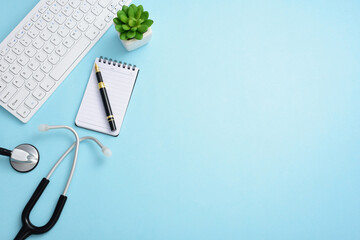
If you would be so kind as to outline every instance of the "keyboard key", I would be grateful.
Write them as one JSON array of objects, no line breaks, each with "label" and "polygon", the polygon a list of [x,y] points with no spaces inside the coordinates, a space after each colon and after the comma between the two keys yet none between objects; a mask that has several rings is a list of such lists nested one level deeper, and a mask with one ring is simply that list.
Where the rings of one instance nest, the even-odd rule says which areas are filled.
[{"label": "keyboard key", "polygon": [[37,28],[33,28],[29,30],[28,33],[29,36],[34,39],[35,38],[39,35],[39,30],[35,29]]},{"label": "keyboard key", "polygon": [[0,50],[0,54],[1,56],[5,56],[6,54],[10,49],[9,47],[5,47]]},{"label": "keyboard key", "polygon": [[91,24],[92,23],[93,23],[96,18],[96,16],[91,13],[90,13],[86,15],[84,19],[86,19],[84,20]]},{"label": "keyboard key", "polygon": [[17,111],[17,112],[21,117],[26,118],[29,114],[30,112],[31,111],[24,106],[21,106]]},{"label": "keyboard key", "polygon": [[37,82],[35,80],[31,79],[29,79],[25,85],[29,90],[33,90],[37,85]]},{"label": "keyboard key", "polygon": [[101,6],[97,5],[94,7],[93,7],[91,11],[94,15],[99,16],[103,9]]},{"label": "keyboard key", "polygon": [[55,85],[55,81],[49,78],[47,79],[45,79],[40,85],[40,87],[46,91],[46,92],[50,91],[53,86]]},{"label": "keyboard key", "polygon": [[112,2],[108,7],[108,10],[112,11],[115,7],[117,5],[116,2]]},{"label": "keyboard key", "polygon": [[80,4],[80,0],[70,0],[69,5],[74,8],[77,8]]},{"label": "keyboard key", "polygon": [[25,105],[29,107],[31,109],[33,109],[37,106],[38,102],[36,99],[30,96],[25,102]]},{"label": "keyboard key", "polygon": [[43,41],[39,38],[37,39],[33,42],[33,46],[38,49],[41,49],[44,44],[44,41]]},{"label": "keyboard key", "polygon": [[39,70],[38,71],[34,73],[33,78],[37,81],[39,82],[42,81],[42,80],[45,76],[45,74]]},{"label": "keyboard key", "polygon": [[34,59],[33,60],[32,59],[28,65],[28,67],[34,71],[36,71],[40,65],[40,63]]},{"label": "keyboard key", "polygon": [[65,24],[69,29],[73,29],[76,25],[76,23],[77,23],[75,19],[71,18],[70,18],[66,20]]},{"label": "keyboard key", "polygon": [[60,56],[64,56],[67,51],[67,48],[64,46],[62,45],[58,47],[55,52]]},{"label": "keyboard key", "polygon": [[52,64],[55,65],[60,59],[60,57],[58,55],[54,54],[53,54],[49,57],[48,61]]},{"label": "keyboard key", "polygon": [[33,92],[33,96],[38,100],[40,100],[45,96],[45,92],[39,88],[38,88]]},{"label": "keyboard key", "polygon": [[55,47],[52,43],[48,42],[44,47],[43,49],[45,52],[49,54],[52,53],[55,48]]},{"label": "keyboard key", "polygon": [[11,72],[6,72],[3,76],[2,74],[2,77],[1,77],[4,81],[8,83],[11,82],[14,77],[15,76],[10,73]]},{"label": "keyboard key", "polygon": [[51,77],[56,80],[60,80],[60,79],[63,75],[73,64],[78,58],[85,50],[90,44],[91,42],[85,38],[81,38],[68,53],[56,66],[52,72],[50,74]]},{"label": "keyboard key", "polygon": [[65,6],[63,5],[67,4],[68,0],[57,0],[57,1],[61,6]]},{"label": "keyboard key", "polygon": [[60,5],[56,3],[55,3],[51,6],[50,11],[53,12],[55,14],[59,13],[61,9],[61,5]]},{"label": "keyboard key", "polygon": [[16,92],[17,90],[15,86],[13,86],[9,85],[0,95],[0,101],[5,102],[3,103],[7,103],[10,99]]},{"label": "keyboard key", "polygon": [[35,55],[37,51],[33,48],[31,47],[26,50],[25,51],[26,55],[27,55],[31,58]]},{"label": "keyboard key", "polygon": [[4,72],[8,69],[9,65],[10,64],[7,64],[4,60],[0,60],[0,71],[3,72]]},{"label": "keyboard key", "polygon": [[122,9],[122,6],[120,5],[115,5],[115,8],[111,11],[115,14],[120,10]]},{"label": "keyboard key", "polygon": [[25,33],[25,31],[23,30],[21,30],[16,34],[16,38],[20,39]]},{"label": "keyboard key", "polygon": [[70,30],[66,27],[62,26],[61,26],[58,31],[58,33],[62,38],[63,36],[63,38],[67,36]]},{"label": "keyboard key", "polygon": [[48,0],[45,2],[49,5],[52,5],[54,1],[55,0]]},{"label": "keyboard key", "polygon": [[34,22],[29,22],[25,25],[24,26],[23,28],[26,30],[28,30],[32,27],[33,23]]},{"label": "keyboard key", "polygon": [[35,27],[39,29],[40,30],[42,30],[46,27],[47,23],[43,20],[42,19],[38,20],[35,24]]},{"label": "keyboard key", "polygon": [[20,55],[24,50],[25,49],[22,45],[18,44],[17,45],[13,47],[13,52],[18,55]]},{"label": "keyboard key", "polygon": [[12,47],[18,42],[18,39],[14,38],[13,39],[9,41],[7,45],[11,48]]},{"label": "keyboard key", "polygon": [[40,13],[44,13],[48,8],[48,7],[45,3],[39,10]]},{"label": "keyboard key", "polygon": [[75,10],[73,15],[72,16],[75,20],[80,21],[83,17],[84,14],[79,10]]},{"label": "keyboard key", "polygon": [[43,19],[47,22],[49,22],[54,18],[54,14],[49,11],[46,11],[43,15]]},{"label": "keyboard key", "polygon": [[22,86],[25,82],[22,78],[18,77],[14,79],[12,83],[18,88],[22,87]]},{"label": "keyboard key", "polygon": [[89,26],[85,21],[83,21],[79,23],[77,27],[79,27],[77,28],[83,32],[86,31]]},{"label": "keyboard key", "polygon": [[45,30],[40,33],[40,36],[44,41],[48,41],[49,40],[51,36],[51,32],[49,30]]},{"label": "keyboard key", "polygon": [[36,22],[40,17],[40,13],[36,13],[32,16],[31,20],[34,22]]},{"label": "keyboard key", "polygon": [[20,56],[20,58],[18,59],[18,63],[23,66],[24,66],[29,62],[29,58],[24,55]]},{"label": "keyboard key", "polygon": [[109,22],[113,19],[113,15],[109,14],[105,17],[105,21],[108,22]]},{"label": "keyboard key", "polygon": [[15,54],[11,52],[10,52],[5,56],[5,60],[10,63],[13,63],[16,59],[17,58]]},{"label": "keyboard key", "polygon": [[31,69],[27,68],[24,68],[21,72],[20,74],[23,78],[28,79],[32,74],[32,73]]},{"label": "keyboard key", "polygon": [[79,9],[83,12],[85,13],[89,11],[91,7],[92,6],[85,2],[82,2],[80,8]]},{"label": "keyboard key", "polygon": [[105,28],[106,24],[106,22],[104,20],[100,19],[98,20],[93,24],[97,27],[97,28],[101,30]]},{"label": "keyboard key", "polygon": [[26,47],[29,46],[32,40],[29,36],[24,36],[20,41],[21,44]]},{"label": "keyboard key", "polygon": [[51,22],[48,27],[48,29],[51,31],[49,32],[55,33],[59,27],[59,25],[55,22]]},{"label": "keyboard key", "polygon": [[76,29],[75,30],[74,29],[70,35],[72,38],[76,40],[79,39],[82,34],[81,34],[80,30]]},{"label": "keyboard key", "polygon": [[21,71],[22,67],[18,64],[15,64],[10,67],[10,71],[15,75],[19,73]]},{"label": "keyboard key", "polygon": [[63,41],[63,45],[67,47],[68,48],[69,48],[74,44],[74,40],[72,40],[72,39],[68,37],[68,38]]},{"label": "keyboard key", "polygon": [[21,89],[21,90],[17,92],[17,93],[12,99],[9,103],[8,106],[12,109],[14,110],[18,108],[23,101],[24,101],[29,94],[29,93],[30,92],[25,89]]},{"label": "keyboard key", "polygon": [[51,63],[47,62],[45,62],[40,68],[43,72],[48,73],[49,73],[52,68],[52,67]]},{"label": "keyboard key", "polygon": [[36,54],[36,59],[41,62],[42,62],[47,58],[47,54],[45,52],[41,51]]},{"label": "keyboard key", "polygon": [[99,32],[99,30],[94,27],[91,27],[86,33],[85,35],[91,40],[93,40],[98,36]]},{"label": "keyboard key", "polygon": [[100,6],[104,8],[107,7],[107,6],[110,2],[110,0],[100,0],[98,3]]},{"label": "keyboard key", "polygon": [[51,39],[50,41],[52,41],[50,42],[57,46],[58,45],[61,43],[62,39],[58,34],[54,34]]},{"label": "keyboard key", "polygon": [[72,14],[74,10],[70,5],[66,5],[62,10],[62,13],[66,16],[68,17],[72,15],[70,14]]}]

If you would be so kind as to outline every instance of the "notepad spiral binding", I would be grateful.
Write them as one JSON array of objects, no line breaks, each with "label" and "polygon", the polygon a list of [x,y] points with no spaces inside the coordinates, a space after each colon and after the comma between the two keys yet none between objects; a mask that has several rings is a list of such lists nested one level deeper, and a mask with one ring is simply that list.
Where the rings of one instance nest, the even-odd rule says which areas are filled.
[{"label": "notepad spiral binding", "polygon": [[101,56],[100,55],[99,62],[101,62],[106,63],[110,65],[116,66],[129,69],[130,71],[130,69],[134,71],[135,71],[136,65],[128,64],[125,62],[114,60],[110,58],[109,59],[105,57]]}]

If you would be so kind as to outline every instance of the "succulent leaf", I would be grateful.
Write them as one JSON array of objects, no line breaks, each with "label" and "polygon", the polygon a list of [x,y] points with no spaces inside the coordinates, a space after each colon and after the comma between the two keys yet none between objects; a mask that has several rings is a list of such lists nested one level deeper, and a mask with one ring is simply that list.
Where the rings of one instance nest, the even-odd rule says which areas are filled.
[{"label": "succulent leaf", "polygon": [[125,31],[131,30],[130,29],[130,28],[127,24],[123,24],[122,27]]},{"label": "succulent leaf", "polygon": [[117,12],[117,16],[119,19],[121,15],[125,14],[126,16],[126,13],[124,11],[120,10]]},{"label": "succulent leaf", "polygon": [[134,17],[134,8],[130,7],[129,6],[128,13],[129,18],[130,17]]},{"label": "succulent leaf", "polygon": [[131,28],[132,27],[136,26],[137,23],[135,19],[135,21],[131,19],[130,19],[128,24]]},{"label": "succulent leaf", "polygon": [[125,5],[123,5],[122,10],[125,14],[128,14],[128,9],[129,7]]},{"label": "succulent leaf", "polygon": [[132,26],[131,31],[135,31],[136,32],[137,31],[137,27],[133,27]]},{"label": "succulent leaf", "polygon": [[136,32],[136,34],[135,38],[138,40],[142,40],[143,38],[143,34],[139,32]]},{"label": "succulent leaf", "polygon": [[115,28],[117,31],[121,33],[123,30],[121,25],[116,25]]},{"label": "succulent leaf", "polygon": [[144,24],[148,26],[149,27],[153,24],[153,20],[149,19],[145,21]]},{"label": "succulent leaf", "polygon": [[144,25],[140,25],[140,28],[139,26],[138,30],[140,33],[144,33],[148,30],[148,26],[143,24]]},{"label": "succulent leaf", "polygon": [[120,16],[120,18],[121,22],[126,23],[124,24],[128,23],[129,20],[128,17],[124,14]]},{"label": "succulent leaf", "polygon": [[127,39],[127,34],[125,33],[121,33],[120,35],[120,39],[123,40],[127,40],[128,38]]},{"label": "succulent leaf", "polygon": [[136,32],[134,31],[128,31],[127,33],[127,37],[130,38],[134,38],[136,36]]},{"label": "succulent leaf", "polygon": [[140,5],[137,7],[136,18],[136,19],[140,19],[141,15],[143,12],[143,7],[144,6]]},{"label": "succulent leaf", "polygon": [[113,22],[117,25],[121,24],[121,22],[119,18],[115,18],[114,17]]},{"label": "succulent leaf", "polygon": [[141,15],[141,19],[146,20],[149,18],[149,13],[146,11],[144,11]]}]

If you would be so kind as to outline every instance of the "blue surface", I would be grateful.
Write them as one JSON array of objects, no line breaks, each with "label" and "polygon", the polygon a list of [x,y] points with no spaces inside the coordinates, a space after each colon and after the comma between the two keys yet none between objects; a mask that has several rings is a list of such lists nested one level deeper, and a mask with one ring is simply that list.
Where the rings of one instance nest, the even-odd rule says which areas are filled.
[{"label": "blue surface", "polygon": [[[115,138],[76,128],[80,134],[96,136],[113,150],[113,158],[107,159],[89,142],[81,147],[78,167],[68,193],[69,198],[62,215],[56,226],[44,236],[34,236],[28,239],[251,239],[324,239],[329,240],[360,239],[360,161],[360,66],[360,2],[355,0],[341,1],[310,0],[302,1],[256,0],[250,1],[149,1],[141,2],[155,20],[153,38],[149,45],[134,52],[127,53],[121,45],[113,28],[109,30],[69,76],[28,124],[22,124],[4,110],[0,109],[1,146],[11,148],[23,142],[33,143],[41,151],[41,161],[36,170],[27,174],[20,174],[12,170],[7,160],[0,161],[0,239],[12,239],[19,229],[21,212],[41,178],[47,174],[52,165],[73,140],[71,134],[65,131],[38,133],[37,127],[40,123],[73,125],[95,56],[103,55],[137,64],[141,70],[119,138]],[[55,174],[45,193],[33,210],[31,218],[37,225],[47,221],[65,184],[71,162],[69,158]],[[0,9],[1,37],[2,40],[35,5],[37,1],[3,1]]]}]

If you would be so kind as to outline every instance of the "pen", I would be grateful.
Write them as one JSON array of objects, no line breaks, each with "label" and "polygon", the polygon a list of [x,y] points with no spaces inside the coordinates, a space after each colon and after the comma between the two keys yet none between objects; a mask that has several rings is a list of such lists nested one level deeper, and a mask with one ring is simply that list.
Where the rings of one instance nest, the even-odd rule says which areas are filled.
[{"label": "pen", "polygon": [[95,64],[96,75],[98,82],[98,87],[101,94],[101,95],[105,110],[107,119],[109,123],[111,131],[115,131],[116,129],[116,127],[114,117],[111,108],[107,93],[104,82],[103,81],[101,73],[97,64]]}]

